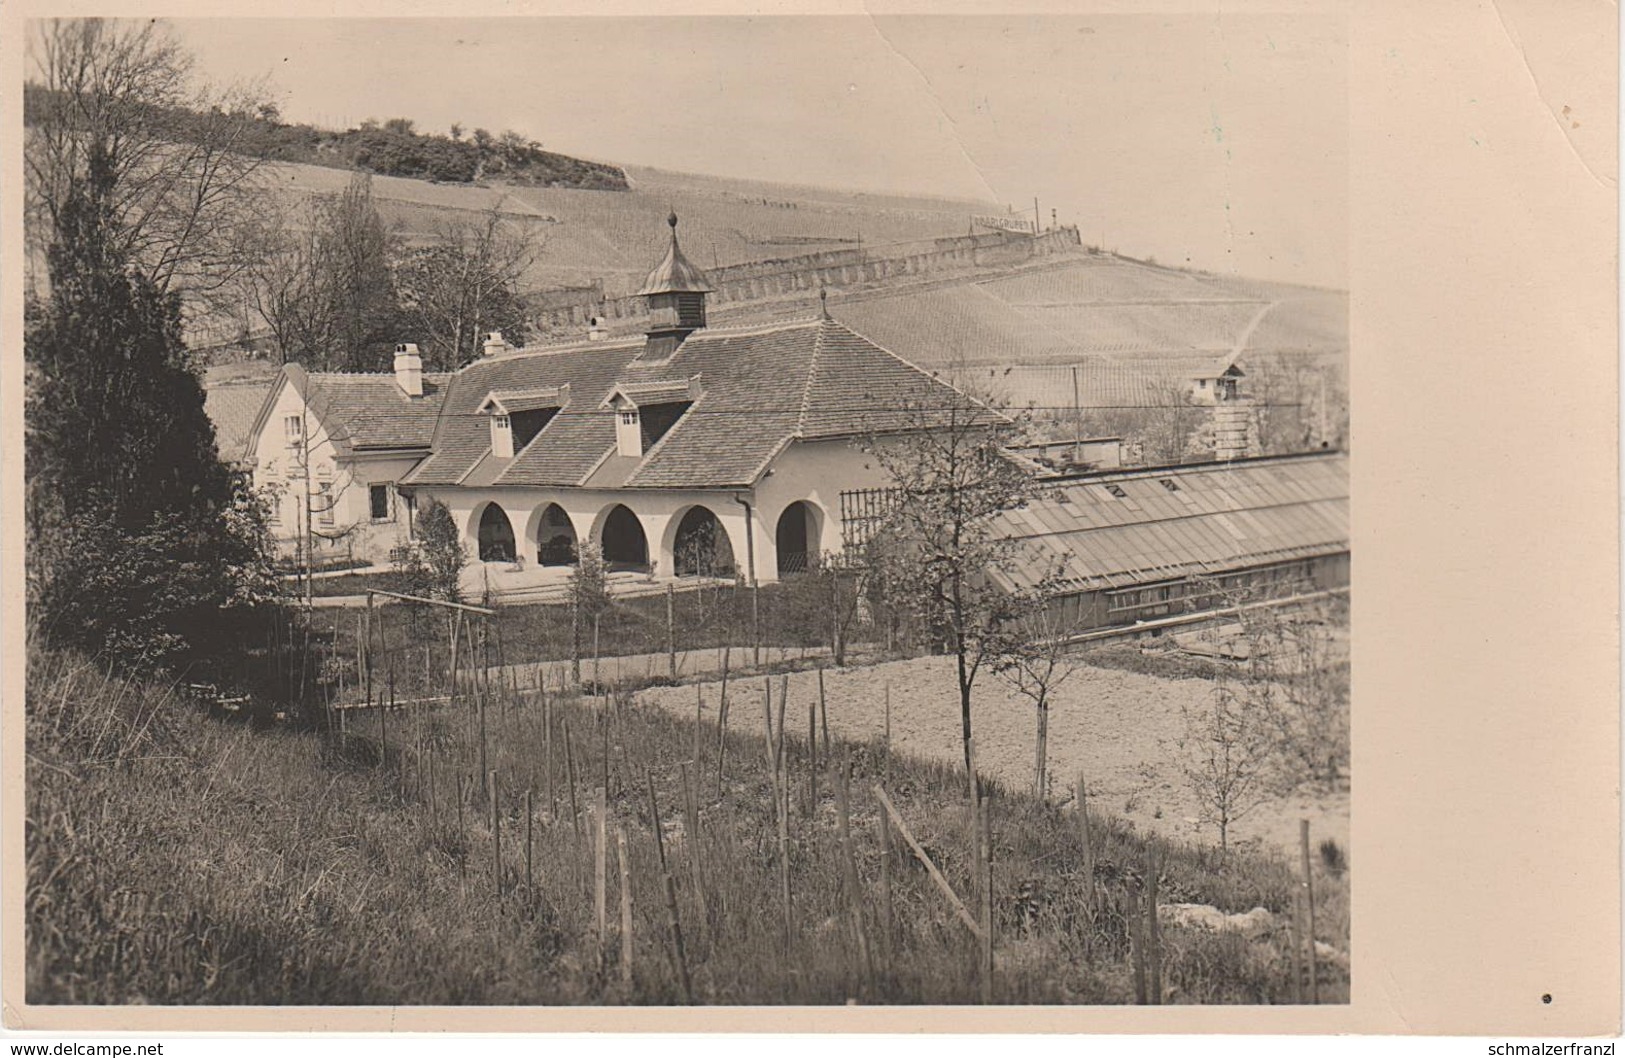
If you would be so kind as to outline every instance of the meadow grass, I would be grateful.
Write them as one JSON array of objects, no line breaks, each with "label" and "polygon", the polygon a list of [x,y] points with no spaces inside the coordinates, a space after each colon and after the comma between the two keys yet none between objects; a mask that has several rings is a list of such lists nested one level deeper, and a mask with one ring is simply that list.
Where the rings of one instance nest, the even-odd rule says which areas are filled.
[{"label": "meadow grass", "polygon": [[[732,685],[726,736],[719,740],[716,700],[705,701],[699,723],[639,705],[635,697],[490,694],[452,706],[346,713],[341,728],[260,730],[215,718],[165,688],[115,677],[79,658],[33,651],[29,669],[27,797],[27,996],[32,1003],[299,1004],[669,1004],[683,999],[650,808],[653,784],[693,1002],[705,1004],[978,1003],[977,941],[894,832],[890,857],[882,851],[875,783],[882,781],[911,831],[968,907],[977,907],[964,772],[886,753],[881,743],[817,744],[817,800],[806,701],[788,702],[783,749],[792,904],[787,937],[778,881],[778,844],[760,679]],[[1086,901],[1077,817],[1020,794],[992,790],[995,1003],[1132,1003],[1127,924],[1131,893],[1154,840],[1162,851],[1161,900],[1286,911],[1298,879],[1281,857],[1166,843],[1093,811],[1096,902]],[[1257,940],[1165,928],[1163,977],[1169,1002],[1283,1003],[1292,997],[1284,933]],[[593,794],[602,785],[608,807],[607,934],[600,945],[594,922]],[[1316,874],[1320,939],[1347,948],[1347,875]],[[626,832],[633,908],[631,983],[621,976],[615,827]],[[834,762],[851,759],[851,843],[860,892],[844,888]],[[1321,1001],[1347,1001],[1347,976],[1323,962]],[[500,859],[485,791],[494,771]],[[530,887],[526,887],[525,792],[531,802]],[[870,960],[860,958],[854,905]],[[698,831],[684,817],[692,796]]]}]

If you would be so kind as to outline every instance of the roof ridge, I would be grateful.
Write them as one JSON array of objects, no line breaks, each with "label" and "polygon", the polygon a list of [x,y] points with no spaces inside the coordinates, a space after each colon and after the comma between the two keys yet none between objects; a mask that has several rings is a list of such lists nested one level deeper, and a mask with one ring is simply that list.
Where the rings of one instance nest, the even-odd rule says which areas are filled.
[{"label": "roof ridge", "polygon": [[[827,329],[821,325],[815,336],[812,354],[808,366],[794,434],[797,438],[803,435],[812,392]],[[835,323],[832,318],[826,316],[821,318],[821,323]]]},{"label": "roof ridge", "polygon": [[836,320],[829,321],[859,338],[875,349],[930,381],[949,388],[974,404],[991,412],[999,418],[1008,420],[1008,416],[1001,410],[991,406],[985,401],[965,391],[961,387],[934,373],[929,372],[847,324]]},{"label": "roof ridge", "polygon": [[[767,321],[760,320],[720,326],[711,325],[694,331],[678,349],[679,353],[689,343],[715,336],[732,336],[794,329],[819,323],[822,318],[814,314]],[[475,363],[500,361],[527,355],[544,355],[642,344],[646,336],[639,334],[598,341],[571,339],[556,344],[527,346],[499,356],[471,362],[470,367]]]}]

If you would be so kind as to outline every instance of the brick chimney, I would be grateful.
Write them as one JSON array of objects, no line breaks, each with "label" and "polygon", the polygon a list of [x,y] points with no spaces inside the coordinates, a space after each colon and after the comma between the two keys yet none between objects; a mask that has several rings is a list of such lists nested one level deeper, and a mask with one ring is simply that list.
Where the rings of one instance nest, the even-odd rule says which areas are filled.
[{"label": "brick chimney", "polygon": [[500,331],[489,332],[483,344],[483,352],[485,356],[500,356],[509,351],[511,347],[507,344]]},{"label": "brick chimney", "polygon": [[403,392],[410,397],[423,397],[423,381],[422,362],[417,345],[410,343],[403,343],[396,346],[394,357],[394,372],[397,383]]}]

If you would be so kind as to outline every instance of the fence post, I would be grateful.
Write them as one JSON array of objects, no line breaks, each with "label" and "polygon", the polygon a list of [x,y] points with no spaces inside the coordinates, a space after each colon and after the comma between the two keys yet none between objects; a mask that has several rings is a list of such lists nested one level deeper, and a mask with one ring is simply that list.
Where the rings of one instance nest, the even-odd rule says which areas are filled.
[{"label": "fence post", "polygon": [[1077,783],[1077,809],[1082,851],[1082,869],[1084,880],[1085,906],[1092,916],[1095,907],[1095,871],[1092,838],[1087,810],[1085,777],[1080,773]]},{"label": "fence post", "polygon": [[1146,923],[1149,1003],[1160,1006],[1163,997],[1161,971],[1160,925],[1158,914],[1158,894],[1161,857],[1159,848],[1154,843],[1147,846],[1146,883]]},{"label": "fence post", "polygon": [[818,689],[818,706],[820,717],[823,747],[826,760],[830,753],[830,739],[828,726],[824,676],[824,668],[820,666],[817,671]]},{"label": "fence post", "polygon": [[491,770],[488,774],[488,796],[490,804],[490,822],[492,833],[493,878],[496,896],[500,899],[503,891],[503,883],[501,865],[500,819],[498,797],[498,782],[496,770]]},{"label": "fence post", "polygon": [[978,837],[977,846],[980,860],[981,916],[982,928],[980,970],[982,1003],[987,1004],[993,1003],[993,955],[992,838],[990,796],[981,796],[976,810]]},{"label": "fence post", "polygon": [[855,978],[867,985],[873,999],[873,967],[870,959],[862,912],[863,901],[850,832],[849,789],[851,763],[849,749],[840,766],[836,788],[838,815],[838,830],[841,849],[843,882],[846,893],[851,926],[859,960]]},{"label": "fence post", "polygon": [[698,795],[699,773],[697,768],[691,771],[687,762],[679,762],[684,799],[685,822],[691,879],[703,929],[709,930],[710,916],[700,850],[701,835],[698,808]]},{"label": "fence post", "polygon": [[534,890],[533,877],[533,796],[531,788],[527,787],[524,797],[525,831],[525,883],[527,900],[533,899]]},{"label": "fence post", "polygon": [[621,963],[620,972],[623,983],[630,989],[634,982],[633,955],[633,911],[630,867],[624,826],[617,822],[616,830],[617,852],[620,880],[620,943]]},{"label": "fence post", "polygon": [[648,772],[647,777],[651,814],[665,897],[668,926],[672,939],[674,964],[678,974],[681,999],[684,1004],[692,1004],[692,993],[673,878],[669,869],[664,848],[663,832],[652,772]]},{"label": "fence post", "polygon": [[1310,853],[1310,826],[1309,819],[1300,819],[1300,840],[1304,898],[1307,911],[1307,927],[1306,946],[1308,966],[1309,1002],[1318,1005],[1318,960],[1315,947],[1316,937],[1315,908]]},{"label": "fence post", "polygon": [[598,965],[600,972],[605,968],[607,958],[607,795],[605,787],[600,786],[594,791],[594,917]]},{"label": "fence post", "polygon": [[669,673],[670,677],[674,682],[677,678],[677,669],[675,623],[674,606],[675,588],[673,584],[668,583],[666,593],[667,648]]}]

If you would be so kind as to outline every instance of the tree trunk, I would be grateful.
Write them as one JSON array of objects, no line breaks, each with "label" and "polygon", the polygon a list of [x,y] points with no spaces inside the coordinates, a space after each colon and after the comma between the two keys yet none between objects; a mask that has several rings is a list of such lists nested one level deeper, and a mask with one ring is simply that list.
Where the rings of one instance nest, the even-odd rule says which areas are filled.
[{"label": "tree trunk", "polygon": [[967,666],[966,649],[962,635],[956,632],[956,650],[961,709],[963,754],[968,773],[972,767],[972,750],[971,685]]},{"label": "tree trunk", "polygon": [[1035,779],[1035,797],[1042,798],[1046,795],[1048,702],[1046,696],[1041,692],[1037,702],[1037,721]]}]

